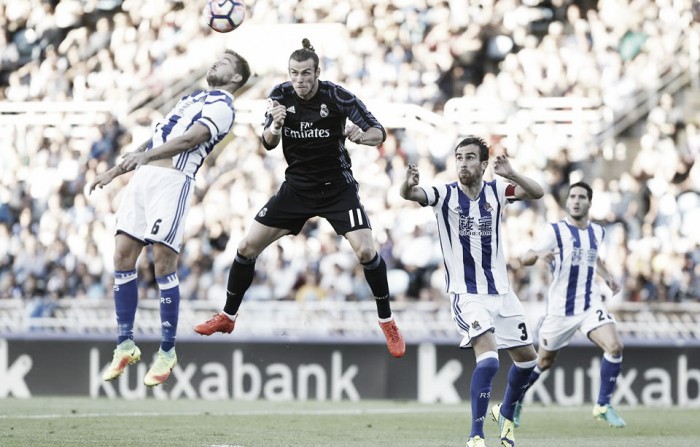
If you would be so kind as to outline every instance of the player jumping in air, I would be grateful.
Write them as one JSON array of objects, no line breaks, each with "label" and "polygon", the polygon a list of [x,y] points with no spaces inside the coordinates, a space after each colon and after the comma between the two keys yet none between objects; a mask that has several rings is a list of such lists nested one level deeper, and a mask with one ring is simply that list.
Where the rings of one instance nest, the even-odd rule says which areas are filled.
[{"label": "player jumping in air", "polygon": [[351,161],[345,145],[346,139],[361,145],[375,146],[383,142],[386,136],[384,128],[356,96],[344,88],[331,82],[319,80],[320,70],[318,56],[308,40],[304,39],[302,48],[293,52],[288,60],[289,81],[274,87],[268,99],[270,106],[267,112],[262,138],[263,145],[268,150],[274,149],[281,141],[285,158],[288,164],[284,181],[276,194],[258,212],[247,234],[238,246],[237,253],[229,272],[226,302],[222,312],[195,327],[195,331],[206,336],[218,332],[230,333],[233,329],[242,300],[253,280],[256,259],[265,248],[283,236],[298,234],[308,219],[317,216],[325,218],[333,227],[337,234],[347,239],[363,267],[365,277],[375,299],[380,327],[384,334],[390,355],[401,358],[405,352],[405,343],[391,312],[386,264],[375,248],[370,223],[358,195],[359,186],[351,170]]},{"label": "player jumping in air", "polygon": [[146,386],[155,386],[165,382],[177,361],[174,347],[178,321],[180,296],[177,264],[187,215],[194,190],[195,174],[215,145],[229,133],[235,118],[233,93],[245,84],[250,76],[248,62],[235,52],[227,50],[207,72],[209,90],[197,91],[182,98],[156,126],[152,137],[134,152],[126,155],[120,164],[98,175],[90,184],[89,191],[105,186],[118,176],[136,169],[123,194],[117,214],[114,261],[114,298],[118,328],[117,346],[111,363],[103,375],[104,380],[112,380],[121,375],[127,366],[140,360],[141,352],[133,341],[133,330],[138,298],[136,262],[145,245],[152,244],[156,279],[160,291],[161,343],[155,361],[144,378]]}]

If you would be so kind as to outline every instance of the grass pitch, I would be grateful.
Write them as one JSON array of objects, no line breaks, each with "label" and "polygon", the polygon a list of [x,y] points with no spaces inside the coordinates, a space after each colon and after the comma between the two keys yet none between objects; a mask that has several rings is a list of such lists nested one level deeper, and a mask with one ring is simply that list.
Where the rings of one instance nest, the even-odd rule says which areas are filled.
[{"label": "grass pitch", "polygon": [[[27,400],[0,399],[0,443],[3,447],[20,446],[166,446],[291,447],[464,447],[469,431],[469,402],[458,405],[429,405],[412,402],[370,401],[355,402],[264,402],[180,400],[168,401],[150,399],[133,401],[79,398],[35,398]],[[629,425],[622,429],[615,429],[592,419],[589,407],[547,407],[532,405],[524,407],[522,425],[516,433],[517,447],[567,446],[576,447],[617,447],[631,445],[638,447],[693,445],[700,443],[700,409],[619,407],[618,411]],[[487,446],[496,446],[497,427],[487,414],[485,429]]]}]

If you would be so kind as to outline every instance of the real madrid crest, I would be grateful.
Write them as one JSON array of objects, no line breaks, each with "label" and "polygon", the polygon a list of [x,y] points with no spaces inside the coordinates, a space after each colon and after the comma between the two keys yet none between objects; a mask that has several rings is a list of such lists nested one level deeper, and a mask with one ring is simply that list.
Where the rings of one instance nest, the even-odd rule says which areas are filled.
[{"label": "real madrid crest", "polygon": [[328,116],[329,112],[327,105],[324,103],[325,104],[321,104],[320,112],[320,116],[324,118]]}]

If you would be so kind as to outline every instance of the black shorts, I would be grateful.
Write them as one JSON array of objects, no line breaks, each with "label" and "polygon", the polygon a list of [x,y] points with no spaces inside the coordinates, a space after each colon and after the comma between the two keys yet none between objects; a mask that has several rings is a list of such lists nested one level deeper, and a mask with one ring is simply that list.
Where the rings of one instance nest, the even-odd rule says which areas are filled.
[{"label": "black shorts", "polygon": [[277,192],[262,208],[255,217],[256,221],[266,226],[286,229],[295,235],[299,233],[308,219],[318,216],[327,220],[339,236],[351,231],[366,228],[371,229],[371,225],[358,196],[358,188],[356,184],[348,184],[315,194],[314,198],[306,197],[295,192],[285,181]]}]

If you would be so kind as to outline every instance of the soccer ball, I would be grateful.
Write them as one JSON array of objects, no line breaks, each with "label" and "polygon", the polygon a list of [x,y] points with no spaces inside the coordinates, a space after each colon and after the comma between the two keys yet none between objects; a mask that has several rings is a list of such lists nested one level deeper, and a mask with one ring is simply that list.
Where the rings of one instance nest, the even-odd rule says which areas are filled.
[{"label": "soccer ball", "polygon": [[227,33],[232,31],[241,25],[245,18],[245,6],[241,1],[235,0],[208,0],[205,10],[205,16],[208,22],[208,26],[215,31],[222,33]]}]

